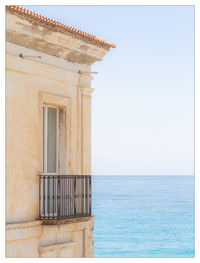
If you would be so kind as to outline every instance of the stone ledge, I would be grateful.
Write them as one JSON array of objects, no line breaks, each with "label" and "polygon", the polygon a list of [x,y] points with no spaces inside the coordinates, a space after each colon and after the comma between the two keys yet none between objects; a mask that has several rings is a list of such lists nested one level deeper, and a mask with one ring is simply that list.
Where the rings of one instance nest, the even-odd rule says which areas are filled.
[{"label": "stone ledge", "polygon": [[6,223],[6,230],[9,230],[19,228],[33,227],[38,226],[42,224],[42,222],[38,220],[31,220],[33,221],[22,222],[14,223],[16,222]]},{"label": "stone ledge", "polygon": [[89,217],[75,218],[70,219],[56,220],[57,219],[53,220],[55,219],[47,220],[49,219],[41,220],[40,221],[43,226],[44,225],[54,225],[69,224],[77,223],[82,222],[88,221],[94,218],[96,216],[94,215]]}]

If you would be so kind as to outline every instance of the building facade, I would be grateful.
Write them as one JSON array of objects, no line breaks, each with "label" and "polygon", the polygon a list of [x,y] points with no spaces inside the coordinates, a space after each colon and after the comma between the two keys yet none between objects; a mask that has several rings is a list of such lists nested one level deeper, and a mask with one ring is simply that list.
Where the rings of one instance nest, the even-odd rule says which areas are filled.
[{"label": "building facade", "polygon": [[93,257],[93,217],[91,212],[91,98],[93,90],[91,86],[92,77],[90,73],[92,64],[96,61],[101,61],[110,48],[115,48],[114,44],[86,33],[26,10],[17,6],[6,6],[6,13],[6,257]]}]

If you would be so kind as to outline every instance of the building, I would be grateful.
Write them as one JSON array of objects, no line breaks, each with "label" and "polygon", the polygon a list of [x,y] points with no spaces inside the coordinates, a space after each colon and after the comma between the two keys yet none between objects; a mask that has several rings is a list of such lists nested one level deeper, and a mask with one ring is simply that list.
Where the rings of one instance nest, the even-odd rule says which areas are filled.
[{"label": "building", "polygon": [[17,6],[6,6],[6,13],[6,257],[93,257],[93,217],[91,212],[91,95],[94,89],[90,87],[92,79],[90,72],[92,64],[96,61],[101,61],[110,48],[115,48],[114,44],[89,34],[44,17]]}]

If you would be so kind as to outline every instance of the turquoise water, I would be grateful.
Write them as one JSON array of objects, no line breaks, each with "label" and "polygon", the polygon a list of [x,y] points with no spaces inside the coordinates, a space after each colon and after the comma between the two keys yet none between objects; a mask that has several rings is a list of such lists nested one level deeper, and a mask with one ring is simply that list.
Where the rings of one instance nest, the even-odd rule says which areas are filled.
[{"label": "turquoise water", "polygon": [[94,249],[95,257],[194,257],[194,177],[190,176],[93,176],[92,183],[93,188],[92,213],[96,215],[94,229]]}]

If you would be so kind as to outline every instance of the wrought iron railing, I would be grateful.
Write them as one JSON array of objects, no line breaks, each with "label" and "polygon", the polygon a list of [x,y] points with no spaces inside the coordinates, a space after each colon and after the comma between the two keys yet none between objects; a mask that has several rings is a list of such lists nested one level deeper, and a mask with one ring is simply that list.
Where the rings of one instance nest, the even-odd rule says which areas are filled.
[{"label": "wrought iron railing", "polygon": [[57,175],[43,174],[39,176],[39,220],[50,219],[64,219],[82,217],[86,217],[91,216],[91,175]]}]

